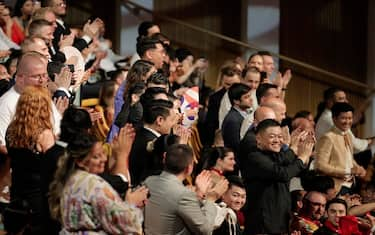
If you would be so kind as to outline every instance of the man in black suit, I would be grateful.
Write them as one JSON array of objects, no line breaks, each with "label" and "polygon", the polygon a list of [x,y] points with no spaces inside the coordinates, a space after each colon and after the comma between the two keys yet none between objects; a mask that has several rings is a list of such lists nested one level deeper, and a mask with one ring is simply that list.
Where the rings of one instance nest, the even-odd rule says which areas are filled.
[{"label": "man in black suit", "polygon": [[232,149],[236,155],[236,159],[238,159],[238,152],[240,141],[240,130],[242,122],[249,114],[248,111],[252,106],[251,88],[244,84],[240,83],[237,83],[232,85],[229,89],[228,93],[229,99],[232,105],[232,106],[229,112],[225,117],[223,121],[222,128],[222,133],[225,147],[228,147]]},{"label": "man in black suit", "polygon": [[291,178],[299,174],[306,166],[310,158],[314,144],[314,139],[312,135],[304,136],[300,135],[295,137],[296,139],[293,144],[302,143],[297,146],[292,146],[286,151],[281,151],[283,143],[282,130],[278,121],[270,119],[265,119],[257,125],[256,133],[257,149],[248,156],[245,163],[247,173],[244,177],[246,185],[248,201],[248,205],[245,211],[245,230],[244,234],[288,234],[291,205],[289,189],[289,185]]},{"label": "man in black suit", "polygon": [[208,109],[206,119],[206,128],[207,138],[204,144],[210,147],[214,142],[215,135],[216,131],[219,127],[219,122],[218,115],[221,101],[224,95],[229,88],[232,84],[240,82],[240,78],[241,72],[233,65],[222,67],[221,71],[222,88],[218,91],[213,94],[209,98]]},{"label": "man in black suit", "polygon": [[142,103],[143,107],[143,116],[144,126],[136,132],[136,136],[132,148],[129,159],[129,169],[131,177],[131,181],[133,185],[137,185],[143,181],[147,177],[153,174],[153,172],[160,171],[158,159],[154,159],[149,148],[153,141],[162,134],[169,134],[172,128],[177,122],[177,114],[173,107],[173,103],[167,100],[156,99]]},{"label": "man in black suit", "polygon": [[[263,106],[259,106],[255,112],[254,115],[254,120],[252,124],[247,131],[244,137],[240,140],[238,159],[241,162],[245,162],[245,158],[250,154],[248,153],[255,151],[257,146],[256,143],[255,131],[257,124],[266,119],[276,119],[276,116],[274,112],[271,108]],[[242,175],[246,174],[245,167],[247,167],[243,164],[240,164],[240,168],[241,172]]]},{"label": "man in black suit", "polygon": [[[46,6],[51,7],[52,11],[56,14],[56,22],[57,26],[54,32],[53,37],[54,35],[53,43],[53,47],[55,51],[59,51],[59,43],[63,36],[71,34],[70,28],[66,25],[62,19],[66,14],[66,8],[67,6],[65,0],[46,0]],[[99,28],[102,27],[103,23],[100,19],[96,19],[92,22],[87,22],[83,29],[83,37],[79,38],[75,37],[73,43],[73,47],[74,47],[81,51],[89,45],[94,37],[96,37],[99,31]]]}]

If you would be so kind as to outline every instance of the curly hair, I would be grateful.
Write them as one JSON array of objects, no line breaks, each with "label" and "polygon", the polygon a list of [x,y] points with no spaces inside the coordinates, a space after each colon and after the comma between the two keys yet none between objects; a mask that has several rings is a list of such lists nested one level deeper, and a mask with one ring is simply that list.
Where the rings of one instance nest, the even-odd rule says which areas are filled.
[{"label": "curly hair", "polygon": [[43,130],[52,129],[51,117],[52,113],[50,92],[46,88],[31,86],[26,88],[19,98],[17,103],[15,115],[8,128],[7,133],[7,141],[10,147],[26,148],[31,150],[35,150],[35,146],[39,135]]}]

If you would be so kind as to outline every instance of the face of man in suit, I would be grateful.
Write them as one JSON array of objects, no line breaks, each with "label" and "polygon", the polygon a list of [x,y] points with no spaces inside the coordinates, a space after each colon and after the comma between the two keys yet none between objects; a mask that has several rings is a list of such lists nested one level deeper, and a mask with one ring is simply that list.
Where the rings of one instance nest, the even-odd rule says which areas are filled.
[{"label": "face of man in suit", "polygon": [[333,120],[336,127],[342,131],[347,131],[351,128],[353,121],[353,114],[350,110],[349,112],[341,112],[337,117],[333,117]]},{"label": "face of man in suit", "polygon": [[177,116],[176,112],[172,107],[169,111],[169,115],[165,117],[159,116],[156,121],[157,122],[157,126],[159,127],[157,131],[161,134],[169,134],[172,128],[177,122],[178,117]]},{"label": "face of man in suit", "polygon": [[234,104],[240,109],[242,110],[246,110],[251,107],[252,107],[252,104],[251,91],[248,92],[241,96],[240,100],[234,100]]},{"label": "face of man in suit", "polygon": [[51,6],[53,11],[56,15],[57,16],[61,17],[66,15],[66,2],[63,0],[53,0]]},{"label": "face of man in suit", "polygon": [[256,135],[256,139],[257,143],[259,149],[275,152],[280,152],[283,140],[283,138],[282,131],[280,126],[271,126],[262,131],[261,131]]}]

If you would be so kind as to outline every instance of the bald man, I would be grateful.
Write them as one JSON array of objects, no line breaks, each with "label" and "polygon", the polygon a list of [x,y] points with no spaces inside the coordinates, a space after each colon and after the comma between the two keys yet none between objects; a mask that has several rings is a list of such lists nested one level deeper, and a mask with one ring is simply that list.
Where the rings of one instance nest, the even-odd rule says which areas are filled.
[{"label": "bald man", "polygon": [[[37,52],[28,52],[23,54],[19,61],[17,65],[16,82],[14,86],[3,95],[0,99],[0,138],[1,144],[0,151],[5,154],[7,153],[5,146],[6,143],[5,138],[7,128],[13,118],[20,95],[27,86],[37,86],[46,87],[48,79],[47,68],[47,60],[45,56]],[[60,127],[61,114],[59,113],[54,104],[52,104],[53,120],[51,120],[53,125],[55,134],[59,133]]]},{"label": "bald man", "polygon": [[[261,106],[256,109],[256,110],[254,114],[254,121],[251,126],[247,129],[241,140],[239,148],[239,155],[238,157],[240,162],[244,162],[244,158],[248,156],[250,152],[255,150],[256,146],[255,129],[258,123],[266,119],[276,119],[276,115],[272,108]],[[243,169],[243,164],[239,164],[240,168],[242,174],[244,174]]]},{"label": "bald man", "polygon": [[286,105],[284,101],[279,98],[268,98],[263,102],[262,106],[268,107],[272,109],[275,112],[276,118],[274,119],[280,123],[282,122],[282,121],[286,116]]}]

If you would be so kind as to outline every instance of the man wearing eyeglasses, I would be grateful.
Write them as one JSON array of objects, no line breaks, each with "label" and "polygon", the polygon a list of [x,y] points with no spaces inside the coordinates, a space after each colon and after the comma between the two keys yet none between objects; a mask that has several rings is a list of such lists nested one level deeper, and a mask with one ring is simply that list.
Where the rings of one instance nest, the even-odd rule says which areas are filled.
[{"label": "man wearing eyeglasses", "polygon": [[291,231],[300,231],[302,235],[310,235],[314,233],[318,229],[322,226],[321,221],[322,217],[323,217],[325,212],[326,198],[322,193],[314,191],[310,191],[312,192],[307,193],[303,199],[303,205],[298,215],[294,216],[291,226]]},{"label": "man wearing eyeglasses", "polygon": [[[59,43],[62,38],[62,36],[67,35],[71,35],[70,28],[64,24],[63,18],[66,14],[66,10],[67,6],[65,0],[46,0],[46,6],[51,7],[52,11],[55,13],[56,17],[57,28],[55,29],[54,34],[53,44],[54,50],[59,51]],[[98,18],[92,22],[88,21],[85,25],[83,29],[83,37],[79,38],[75,37],[74,41],[72,46],[76,48],[81,51],[85,48],[91,43],[93,38],[98,36],[99,29],[103,24],[102,20]]]},{"label": "man wearing eyeglasses", "polygon": [[[7,152],[5,145],[5,136],[7,128],[11,121],[13,117],[15,112],[18,99],[23,91],[27,86],[37,86],[46,87],[48,82],[47,65],[47,60],[44,55],[37,52],[27,52],[21,56],[17,65],[16,80],[15,85],[2,96],[0,98],[0,153],[6,154]],[[55,135],[58,134],[60,129],[61,115],[54,104],[53,106],[52,104],[53,120],[51,120]]]}]

